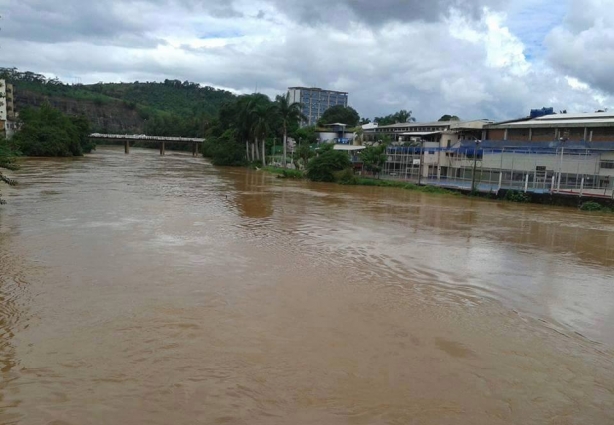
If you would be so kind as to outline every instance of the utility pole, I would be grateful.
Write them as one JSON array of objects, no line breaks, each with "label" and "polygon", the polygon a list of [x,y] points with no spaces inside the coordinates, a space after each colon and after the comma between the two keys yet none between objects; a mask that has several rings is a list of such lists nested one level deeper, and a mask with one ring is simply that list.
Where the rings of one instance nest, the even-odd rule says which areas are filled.
[{"label": "utility pole", "polygon": [[480,140],[476,140],[475,143],[474,156],[474,160],[472,178],[472,184],[471,189],[472,195],[476,190],[475,186],[476,180],[477,161],[478,151],[478,147],[481,142]]},{"label": "utility pole", "polygon": [[424,140],[422,139],[421,138],[420,144],[420,148],[419,167],[419,175],[418,184],[420,187],[421,183],[422,168],[423,154]]}]

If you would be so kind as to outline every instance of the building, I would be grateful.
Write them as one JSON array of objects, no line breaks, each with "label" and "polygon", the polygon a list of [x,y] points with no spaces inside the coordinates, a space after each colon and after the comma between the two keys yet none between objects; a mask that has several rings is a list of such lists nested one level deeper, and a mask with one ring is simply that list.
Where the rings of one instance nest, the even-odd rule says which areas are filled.
[{"label": "building", "polygon": [[388,159],[384,172],[394,178],[419,179],[428,184],[467,189],[474,186],[483,191],[496,191],[502,188],[541,193],[556,193],[598,196],[612,199],[614,186],[614,113],[601,112],[597,113],[545,115],[533,118],[525,118],[504,122],[483,124],[481,130],[478,122],[459,123],[444,130],[427,125],[412,128],[413,124],[395,125],[395,131],[387,130],[383,134],[391,134],[398,140],[408,136],[419,143],[398,142],[388,147]]},{"label": "building", "polygon": [[375,142],[387,136],[394,142],[418,142],[422,140],[438,143],[443,140],[446,146],[453,146],[458,140],[473,139],[479,139],[482,135],[482,129],[488,124],[493,122],[482,118],[482,120],[464,121],[443,121],[420,123],[414,122],[400,123],[384,126],[377,126],[370,128],[363,128],[365,137],[365,140]]},{"label": "building", "polygon": [[0,79],[0,133],[4,134],[8,138],[12,137],[12,136],[17,129],[17,122],[18,114],[15,109],[14,102],[14,88],[12,84],[7,84],[5,80]]},{"label": "building", "polygon": [[520,141],[549,142],[562,140],[576,142],[582,141],[591,142],[614,142],[614,112],[600,112],[598,113],[570,114],[557,114],[547,115],[532,119],[526,118],[487,125],[482,139],[487,140]]},{"label": "building", "polygon": [[346,107],[348,106],[348,93],[317,88],[297,87],[289,87],[288,92],[290,103],[300,103],[302,106],[302,113],[307,117],[306,121],[302,122],[302,126],[308,126],[315,125],[325,111],[331,107],[340,105]]}]

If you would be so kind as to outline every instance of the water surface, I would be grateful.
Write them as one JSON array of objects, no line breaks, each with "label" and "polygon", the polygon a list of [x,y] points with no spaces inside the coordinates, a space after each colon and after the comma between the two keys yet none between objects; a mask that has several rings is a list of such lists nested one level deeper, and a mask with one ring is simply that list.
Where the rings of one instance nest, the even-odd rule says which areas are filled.
[{"label": "water surface", "polygon": [[155,151],[132,149],[130,156],[115,148],[104,148],[83,159],[27,160],[16,175],[21,185],[3,190],[10,204],[0,210],[0,424],[443,424],[614,424],[614,216],[531,205],[517,205],[449,196],[435,196],[394,189],[342,186],[281,180],[259,171],[215,168],[202,159],[179,153],[160,157]]}]

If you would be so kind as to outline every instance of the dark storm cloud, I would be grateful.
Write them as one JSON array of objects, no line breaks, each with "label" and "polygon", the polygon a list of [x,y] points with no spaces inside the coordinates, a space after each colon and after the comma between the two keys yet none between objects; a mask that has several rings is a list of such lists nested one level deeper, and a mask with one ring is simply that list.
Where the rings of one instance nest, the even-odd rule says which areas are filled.
[{"label": "dark storm cloud", "polygon": [[231,3],[224,3],[214,0],[205,1],[189,0],[99,0],[95,1],[73,0],[64,0],[57,2],[46,0],[16,0],[11,2],[10,7],[4,10],[2,33],[2,37],[14,40],[49,43],[64,42],[90,42],[96,44],[105,44],[110,42],[114,45],[137,47],[151,47],[161,44],[165,44],[163,40],[150,36],[165,22],[150,22],[141,13],[152,12],[169,11],[169,19],[178,9],[192,11],[218,18],[240,18],[242,14],[234,9]]},{"label": "dark storm cloud", "polygon": [[485,6],[496,6],[503,2],[499,0],[363,0],[313,0],[309,1],[299,0],[270,0],[281,11],[293,18],[311,24],[327,23],[334,26],[341,27],[347,23],[348,17],[358,20],[369,25],[377,26],[390,22],[399,22],[422,21],[432,22],[440,20],[444,16],[448,15],[451,9],[456,9],[469,16],[479,17]]}]

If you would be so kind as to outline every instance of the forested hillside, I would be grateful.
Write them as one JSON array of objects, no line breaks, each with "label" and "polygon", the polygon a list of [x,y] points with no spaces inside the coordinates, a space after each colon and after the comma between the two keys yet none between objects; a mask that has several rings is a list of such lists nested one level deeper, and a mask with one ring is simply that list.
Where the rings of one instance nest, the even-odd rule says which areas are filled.
[{"label": "forested hillside", "polygon": [[198,137],[203,135],[210,119],[214,117],[223,104],[236,98],[230,92],[186,81],[168,80],[162,82],[100,83],[90,85],[72,85],[31,72],[21,72],[14,68],[0,68],[0,78],[4,78],[15,85],[16,110],[23,110],[30,107],[37,108],[47,102],[68,115],[84,115],[89,121],[93,131],[104,132],[140,133],[175,136]]}]

